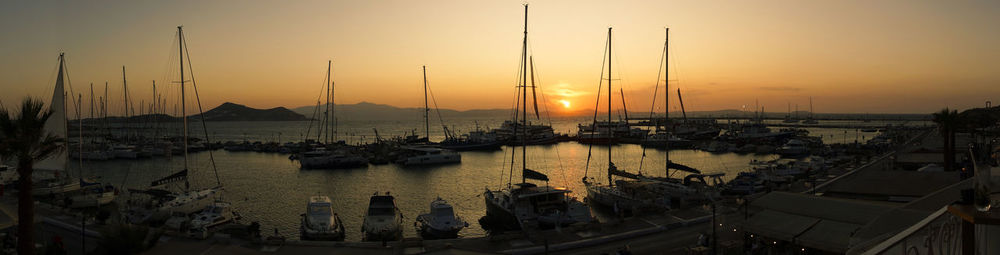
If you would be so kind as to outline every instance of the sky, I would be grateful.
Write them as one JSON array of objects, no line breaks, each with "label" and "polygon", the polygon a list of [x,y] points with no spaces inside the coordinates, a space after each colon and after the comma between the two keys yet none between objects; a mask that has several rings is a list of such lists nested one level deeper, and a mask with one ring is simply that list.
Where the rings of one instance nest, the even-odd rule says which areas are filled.
[{"label": "sky", "polygon": [[[423,107],[421,66],[427,66],[427,79],[438,107],[463,110],[512,107],[521,53],[524,1],[266,1],[3,1],[0,7],[0,103],[15,105],[25,96],[51,98],[59,52],[65,52],[73,92],[89,104],[91,82],[99,99],[107,81],[112,115],[121,111],[122,65],[126,70],[133,105],[151,101],[153,80],[168,103],[178,101],[176,27],[183,25],[202,105],[209,108],[228,101],[258,108],[314,106],[326,76],[327,60],[332,60],[337,104],[368,102],[405,107]],[[757,104],[772,112],[784,112],[791,105],[807,111],[811,96],[816,112],[897,113],[928,113],[947,107],[962,109],[981,106],[1000,95],[1000,1],[849,0],[839,1],[762,0],[758,1],[655,1],[531,1],[528,14],[529,52],[533,56],[542,106],[553,111],[569,111],[607,107],[595,104],[609,26],[613,28],[613,106],[620,109],[622,93],[630,110],[662,109],[662,86],[655,104],[651,101],[664,45],[664,28],[670,27],[670,110],[677,110],[676,88],[681,88],[687,111],[753,108]]]}]

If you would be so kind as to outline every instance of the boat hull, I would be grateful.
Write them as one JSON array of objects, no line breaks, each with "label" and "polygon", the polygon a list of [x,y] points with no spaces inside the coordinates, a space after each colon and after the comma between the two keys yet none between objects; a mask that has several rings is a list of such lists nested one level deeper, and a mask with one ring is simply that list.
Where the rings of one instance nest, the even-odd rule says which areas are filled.
[{"label": "boat hull", "polygon": [[115,191],[108,191],[106,192],[85,194],[81,195],[73,196],[71,199],[72,201],[69,207],[72,208],[78,208],[97,207],[108,204],[113,201],[116,197]]},{"label": "boat hull", "polygon": [[521,229],[519,222],[514,214],[501,206],[497,200],[493,191],[487,191],[484,194],[485,202],[487,209],[486,215],[480,220],[480,224],[486,229],[492,231],[498,231],[517,230]]},{"label": "boat hull", "polygon": [[636,199],[621,191],[616,190],[612,187],[604,186],[593,184],[586,185],[588,202],[614,210],[616,213],[629,214],[633,215],[648,212],[656,212],[669,210],[669,198],[664,202],[658,203],[651,201],[647,201]]}]

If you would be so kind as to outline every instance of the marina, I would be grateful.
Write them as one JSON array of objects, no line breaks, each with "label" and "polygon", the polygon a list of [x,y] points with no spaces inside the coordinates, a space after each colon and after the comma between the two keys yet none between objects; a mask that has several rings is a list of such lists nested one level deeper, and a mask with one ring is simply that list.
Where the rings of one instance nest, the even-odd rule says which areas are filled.
[{"label": "marina", "polygon": [[[58,28],[59,44],[0,42],[19,63],[2,67],[4,92],[25,96],[19,105],[0,93],[0,114],[0,254],[739,254],[1000,254],[1000,157],[1000,107],[970,103],[969,94],[989,95],[990,74],[931,67],[944,74],[934,76],[914,64],[932,56],[901,59],[927,42],[897,39],[896,27],[857,32],[856,40],[825,38],[835,57],[816,55],[815,43],[809,33],[830,24],[879,27],[884,16],[822,22],[830,11],[820,7],[778,24],[762,19],[729,20],[737,13],[714,5],[722,24],[740,24],[746,31],[687,20],[663,3],[577,5],[572,18],[562,6],[500,3],[452,3],[431,13],[426,3],[313,3],[307,5],[246,2],[231,10],[206,12],[215,3],[192,3],[189,8],[207,14],[242,13],[238,16],[195,15],[176,20],[193,24],[163,27],[165,11],[151,3],[129,3],[130,13],[152,14],[147,23],[109,22],[95,25],[107,40],[123,40],[109,48],[94,47],[90,28],[71,33]],[[955,82],[962,95],[911,81]],[[41,85],[41,70],[53,67],[45,86],[7,87],[8,80]],[[759,27],[799,27],[777,39]],[[16,2],[21,18],[50,17]],[[169,44],[146,39],[153,30],[170,36]],[[43,67],[39,52],[60,49]],[[39,29],[5,29],[29,38]],[[895,44],[869,40],[875,35],[894,37]],[[901,21],[937,20],[939,15],[923,15]],[[742,40],[705,34],[723,31]],[[863,51],[856,45],[874,45],[878,52]],[[785,106],[785,111],[766,111],[764,107]],[[301,24],[320,24],[308,33]],[[165,56],[148,53],[167,48]],[[959,61],[934,59],[933,64]]]}]

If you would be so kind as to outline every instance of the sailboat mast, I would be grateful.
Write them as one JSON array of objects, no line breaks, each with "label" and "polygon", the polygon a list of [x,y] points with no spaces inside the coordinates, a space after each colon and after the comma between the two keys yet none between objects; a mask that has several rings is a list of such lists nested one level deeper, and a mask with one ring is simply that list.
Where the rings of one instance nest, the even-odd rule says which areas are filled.
[{"label": "sailboat mast", "polygon": [[[608,180],[608,185],[613,186],[611,170],[612,158],[612,142],[609,140],[615,138],[611,129],[611,112],[612,84],[612,56],[611,58],[612,50],[612,28],[609,26],[608,33],[608,82],[608,107],[607,111],[608,115],[608,129],[607,131],[609,136],[608,147],[608,169],[609,171],[607,176]],[[595,131],[600,130],[595,125]]]},{"label": "sailboat mast", "polygon": [[330,85],[332,80],[331,78],[332,60],[328,60],[327,84],[326,99],[326,113],[327,125],[323,128],[326,129],[325,135],[325,144],[329,145],[331,141],[330,136],[330,132],[332,131],[333,117],[331,111],[331,99],[332,89]]},{"label": "sailboat mast", "polygon": [[80,94],[77,101],[77,109],[78,126],[79,124],[78,131],[79,132],[78,139],[78,145],[79,175],[81,179],[83,176],[83,147],[84,149],[83,140],[83,121],[82,114],[80,110],[82,107],[82,94]]},{"label": "sailboat mast", "polygon": [[682,119],[685,123],[687,121],[686,110],[684,105],[680,88],[678,88],[677,91],[679,102],[682,112]]},{"label": "sailboat mast", "polygon": [[128,105],[129,107],[128,100],[128,96],[125,65],[122,66],[123,87],[123,91],[124,113],[123,112],[124,120],[124,124],[123,128],[124,134],[124,139],[127,145],[129,140],[128,133],[129,116],[130,118],[129,112]]},{"label": "sailboat mast", "polygon": [[[669,167],[670,163],[669,156],[670,141],[670,137],[672,133],[669,128],[670,123],[669,118],[669,49],[669,28],[665,28],[664,60],[664,84],[665,88],[664,91],[665,131],[667,135],[665,143],[665,173],[667,177],[670,177]],[[678,95],[680,98],[680,93],[678,90]]]},{"label": "sailboat mast", "polygon": [[333,81],[333,62],[331,59],[330,72],[330,124],[334,126],[330,130],[333,135],[333,142],[337,142],[337,96],[336,98],[337,90],[337,83]]},{"label": "sailboat mast", "polygon": [[425,136],[428,140],[429,143],[429,113],[428,100],[427,96],[428,94],[427,85],[426,70],[426,66],[422,66],[423,72],[423,83],[425,107],[424,115],[425,123]]},{"label": "sailboat mast", "polygon": [[809,99],[810,107],[810,113],[809,118],[812,119],[814,118],[813,105],[812,98],[810,95]]},{"label": "sailboat mast", "polygon": [[526,113],[527,71],[527,41],[528,31],[527,27],[528,13],[528,5],[525,3],[524,28],[524,33],[522,47],[522,70],[521,74],[522,80],[521,86],[522,90],[522,130],[522,183],[526,183],[526,178],[524,175],[526,168],[526,151],[528,135],[527,131],[528,127],[526,119]]},{"label": "sailboat mast", "polygon": [[[178,26],[178,38],[179,54],[180,62],[179,60],[180,70],[181,98],[181,117],[183,121],[183,135],[184,157],[184,170],[188,170],[188,119],[186,115],[186,104],[184,79],[183,56],[183,41],[182,26]],[[187,180],[185,177],[185,181],[187,184]]]},{"label": "sailboat mast", "polygon": [[[95,101],[94,95],[93,84],[91,81],[90,86],[90,112],[89,116],[90,120],[89,121],[92,125],[95,117],[94,114]],[[82,144],[82,140],[81,138],[81,142]]]}]

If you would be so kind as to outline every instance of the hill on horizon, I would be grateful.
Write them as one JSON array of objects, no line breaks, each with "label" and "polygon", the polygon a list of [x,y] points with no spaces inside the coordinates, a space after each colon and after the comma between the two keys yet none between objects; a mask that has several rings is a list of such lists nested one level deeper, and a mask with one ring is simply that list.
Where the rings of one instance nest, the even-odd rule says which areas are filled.
[{"label": "hill on horizon", "polygon": [[[367,102],[361,102],[354,104],[334,104],[334,110],[336,118],[344,120],[422,120],[424,108],[407,108]],[[439,109],[442,118],[509,118],[511,114],[512,109],[477,109],[465,110]],[[855,119],[872,118],[893,119],[924,120],[929,118],[930,114],[878,114],[856,113],[816,113],[815,118],[842,119]],[[692,118],[707,117],[723,117],[742,118],[752,116],[754,113],[733,109],[705,111],[696,111],[686,112],[687,116]],[[326,105],[319,105],[319,112],[316,105],[292,108],[291,110],[308,118],[321,118]],[[582,109],[566,112],[550,112],[551,117],[574,117],[593,116],[595,109]],[[764,112],[764,116],[768,118],[783,118],[790,113],[784,112]],[[641,112],[628,112],[629,118],[647,118],[651,114],[647,111]],[[802,120],[810,114],[806,111],[791,112]],[[681,118],[684,113],[677,111],[671,111],[670,118]],[[437,118],[437,110],[432,108],[430,113],[432,118]],[[598,112],[599,118],[606,116],[607,112]],[[663,116],[663,112],[658,112],[653,115],[659,118]],[[621,114],[620,110],[613,112],[614,117]],[[550,115],[543,111],[539,114],[544,117]],[[534,115],[530,111],[528,115]]]}]

